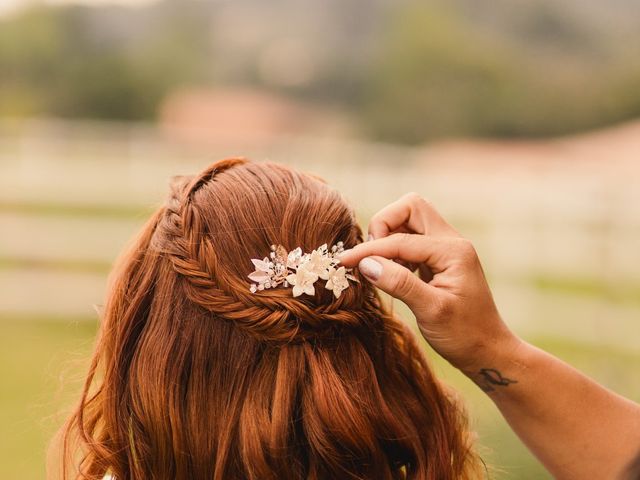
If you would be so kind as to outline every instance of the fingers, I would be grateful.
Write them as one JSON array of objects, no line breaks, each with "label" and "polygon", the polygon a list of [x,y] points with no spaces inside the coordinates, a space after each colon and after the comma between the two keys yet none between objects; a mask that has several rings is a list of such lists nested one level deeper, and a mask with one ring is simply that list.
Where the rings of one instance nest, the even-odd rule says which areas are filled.
[{"label": "fingers", "polygon": [[382,209],[371,219],[368,230],[370,235],[376,239],[381,238],[393,233],[404,231],[434,236],[459,236],[458,232],[446,222],[433,206],[426,200],[416,193],[409,193]]},{"label": "fingers", "polygon": [[461,237],[429,237],[417,234],[393,234],[386,237],[358,244],[353,248],[344,252],[340,255],[340,262],[348,268],[357,265],[363,258],[374,255],[393,260],[399,260],[416,264],[425,263],[434,274],[446,269],[452,259],[463,252],[469,242]]},{"label": "fingers", "polygon": [[421,280],[406,268],[394,262],[382,257],[376,256],[364,257],[360,262],[358,266],[361,273],[374,285],[390,295],[404,302],[413,311],[423,309],[427,306],[432,303],[432,299],[437,293],[435,288]]}]

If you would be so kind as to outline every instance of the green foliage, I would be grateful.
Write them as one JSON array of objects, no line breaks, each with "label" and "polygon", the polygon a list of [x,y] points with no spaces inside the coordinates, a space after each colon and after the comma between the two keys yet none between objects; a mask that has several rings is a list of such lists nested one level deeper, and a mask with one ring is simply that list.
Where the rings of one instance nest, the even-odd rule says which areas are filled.
[{"label": "green foliage", "polygon": [[[558,5],[550,0],[534,0],[522,3],[503,0],[481,4],[474,0],[429,1],[401,0],[390,5],[383,1],[353,0],[339,10],[333,3],[317,3],[307,9],[296,8],[294,0],[272,0],[267,8],[260,0],[246,0],[224,3],[195,0],[163,0],[142,8],[65,6],[57,7],[33,6],[13,16],[0,18],[0,115],[46,115],[119,119],[152,119],[161,101],[172,90],[183,85],[226,83],[269,88],[312,103],[336,105],[349,112],[370,139],[413,144],[447,136],[543,136],[576,132],[640,116],[640,33],[610,29],[611,22],[623,23],[625,9],[631,18],[640,10],[631,3],[611,9],[611,18],[600,20],[596,1]],[[306,86],[275,86],[260,75],[260,60],[271,45],[284,37],[294,38],[313,57],[314,75]]]},{"label": "green foliage", "polygon": [[[370,135],[384,140],[417,143],[433,137],[465,135],[476,136],[532,136],[562,134],[640,116],[640,78],[635,67],[638,63],[627,57],[620,59],[592,58],[595,40],[547,7],[532,12],[518,34],[521,38],[489,31],[463,17],[459,9],[438,2],[420,3],[400,8],[373,64],[361,117]],[[602,70],[603,61],[610,68]]]},{"label": "green foliage", "polygon": [[144,31],[133,30],[128,39],[109,38],[116,35],[123,15],[112,17],[113,25],[104,25],[104,32],[95,31],[91,26],[97,22],[91,9],[84,7],[51,8],[35,6],[16,18],[4,20],[0,26],[0,106],[2,113],[15,115],[50,114],[65,117],[81,117],[135,119],[152,117],[162,97],[173,88],[181,84],[198,82],[208,78],[210,64],[203,62],[209,44],[205,35],[204,22],[193,2],[186,2],[181,5],[161,11],[159,15],[147,20]]},{"label": "green foliage", "polygon": [[426,7],[421,5],[400,12],[374,71],[364,114],[364,118],[374,135],[387,140],[397,139],[406,142],[418,142],[426,138],[456,133],[463,134],[473,133],[481,123],[486,130],[495,132],[507,126],[499,124],[499,118],[495,118],[494,111],[511,108],[509,99],[513,97],[513,78],[520,74],[511,64],[510,57],[498,48],[490,49],[480,45],[469,30],[455,21],[451,13],[443,8]]}]

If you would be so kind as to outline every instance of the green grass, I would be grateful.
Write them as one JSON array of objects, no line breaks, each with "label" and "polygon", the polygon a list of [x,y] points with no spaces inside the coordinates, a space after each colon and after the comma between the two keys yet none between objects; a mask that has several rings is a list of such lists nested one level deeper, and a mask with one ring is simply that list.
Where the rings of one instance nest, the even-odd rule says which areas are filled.
[{"label": "green grass", "polygon": [[63,410],[71,403],[71,399],[78,391],[95,332],[96,323],[82,319],[71,320],[19,318],[15,319],[0,319],[0,377],[3,383],[0,393],[0,478],[27,480],[44,478],[44,464],[46,445],[64,416]]},{"label": "green grass", "polygon": [[[44,478],[44,457],[47,442],[64,417],[64,413],[78,393],[96,330],[96,321],[91,319],[31,318],[0,318],[0,375],[3,380],[3,387],[0,394],[0,478],[28,480]],[[433,367],[440,377],[460,391],[465,399],[471,416],[473,427],[477,430],[483,458],[495,470],[491,478],[529,480],[550,478],[515,437],[490,401],[470,382],[433,353],[429,352]],[[640,354],[621,351],[610,348],[588,346],[551,339],[538,339],[532,342],[569,362],[611,388],[635,400],[640,400],[640,385],[636,380],[640,370]]]},{"label": "green grass", "polygon": [[636,283],[622,282],[614,283],[600,278],[578,277],[561,277],[542,274],[537,274],[526,278],[525,282],[540,291],[546,292],[546,291],[592,298],[598,298],[609,301],[613,303],[620,303],[636,305],[640,304],[640,284]]},{"label": "green grass", "polygon": [[33,270],[56,271],[70,273],[94,273],[107,275],[113,267],[114,262],[90,259],[44,259],[29,257],[19,257],[15,256],[7,257],[0,256],[0,270]]},{"label": "green grass", "polygon": [[0,212],[36,216],[74,217],[107,218],[131,218],[136,219],[149,217],[156,207],[124,204],[120,205],[109,204],[73,203],[68,203],[48,201],[44,202],[34,201],[18,201],[0,200]]}]

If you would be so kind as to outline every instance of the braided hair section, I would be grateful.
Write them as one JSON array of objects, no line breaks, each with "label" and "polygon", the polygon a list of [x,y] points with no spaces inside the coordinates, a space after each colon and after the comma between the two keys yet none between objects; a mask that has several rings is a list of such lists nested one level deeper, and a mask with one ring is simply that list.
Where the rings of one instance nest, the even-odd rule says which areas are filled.
[{"label": "braided hair section", "polygon": [[[260,340],[278,343],[295,343],[333,336],[343,328],[361,328],[370,316],[366,312],[375,310],[377,301],[373,295],[364,297],[361,293],[344,294],[338,299],[307,299],[293,298],[289,289],[276,289],[253,294],[249,292],[246,277],[237,276],[224,266],[213,242],[216,232],[207,231],[207,220],[196,199],[198,192],[203,189],[215,191],[217,179],[226,171],[247,164],[245,159],[229,159],[214,164],[196,177],[175,177],[164,210],[164,215],[157,226],[151,246],[167,258],[176,274],[183,279],[184,292],[189,301],[210,312],[217,318],[234,322],[238,327]],[[234,248],[233,244],[224,248]]]}]

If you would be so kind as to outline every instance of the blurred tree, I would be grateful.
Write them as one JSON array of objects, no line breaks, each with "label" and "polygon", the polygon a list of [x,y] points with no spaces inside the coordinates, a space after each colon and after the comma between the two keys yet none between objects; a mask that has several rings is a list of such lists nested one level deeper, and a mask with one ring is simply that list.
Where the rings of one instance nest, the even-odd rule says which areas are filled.
[{"label": "blurred tree", "polygon": [[292,0],[236,0],[224,3],[216,0],[162,0],[141,8],[60,6],[56,7],[33,6],[12,16],[0,17],[0,115],[48,115],[126,119],[151,119],[163,97],[176,86],[221,83],[279,90],[282,94],[350,111],[369,138],[393,142],[418,143],[432,138],[461,135],[482,136],[551,136],[600,126],[640,116],[640,32],[623,12],[640,12],[632,0],[614,0],[617,9],[602,6],[597,0],[569,0],[560,4],[551,0],[477,2],[473,0],[399,0],[391,4],[383,0],[330,0],[308,4]]},{"label": "blurred tree", "polygon": [[109,12],[102,11],[103,18],[95,19],[95,10],[85,7],[73,6],[61,8],[33,7],[15,18],[5,19],[0,23],[0,113],[7,115],[51,114],[66,117],[88,117],[126,119],[152,118],[162,97],[174,86],[207,81],[210,77],[212,63],[207,55],[210,44],[208,34],[208,15],[202,15],[201,3],[187,0],[183,2],[165,2],[134,21],[128,17],[129,10],[120,8]]},{"label": "blurred tree", "polygon": [[520,75],[511,57],[497,45],[486,48],[487,41],[474,37],[473,32],[462,24],[452,11],[445,7],[417,5],[402,10],[394,20],[389,36],[373,69],[364,107],[364,122],[372,134],[382,139],[415,142],[438,136],[475,133],[478,124],[483,124],[488,131],[497,129],[494,111],[509,108],[509,99],[513,97],[513,80]]},{"label": "blurred tree", "polygon": [[25,12],[18,20],[4,19],[0,24],[0,112],[7,114],[29,114],[42,110],[47,99],[46,87],[51,78],[50,74],[59,62],[58,53],[63,33],[58,15],[48,9],[37,7]]},{"label": "blurred tree", "polygon": [[[402,5],[390,22],[389,34],[383,38],[377,61],[373,62],[361,112],[362,123],[369,135],[383,140],[416,143],[435,137],[466,135],[479,136],[532,136],[567,133],[639,116],[640,85],[631,60],[616,70],[614,62],[609,62],[610,74],[593,69],[602,68],[605,59],[592,57],[594,39],[571,23],[565,23],[561,15],[546,4],[538,4],[535,15],[530,13],[519,35],[528,41],[527,47],[503,37],[496,25],[491,33],[464,17],[464,10],[453,3],[428,2]],[[624,103],[615,99],[625,95]]]}]

